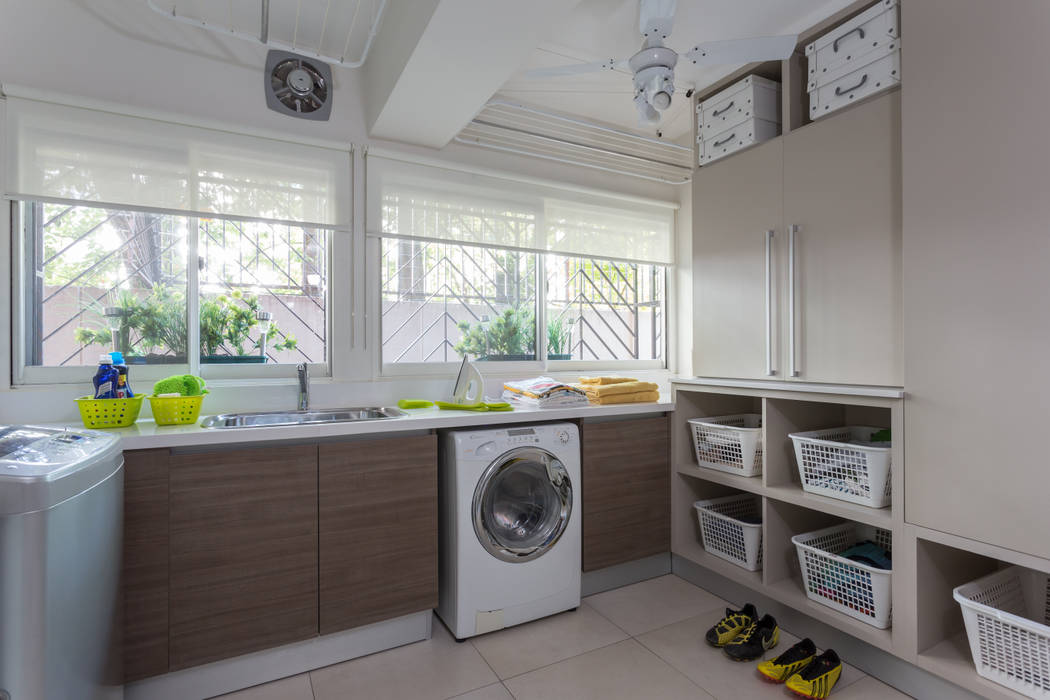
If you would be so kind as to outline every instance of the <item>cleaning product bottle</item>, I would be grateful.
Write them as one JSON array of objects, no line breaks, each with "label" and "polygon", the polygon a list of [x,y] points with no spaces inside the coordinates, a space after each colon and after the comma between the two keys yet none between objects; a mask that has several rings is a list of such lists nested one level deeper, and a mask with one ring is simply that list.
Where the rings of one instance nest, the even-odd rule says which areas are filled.
[{"label": "cleaning product bottle", "polygon": [[101,354],[99,360],[99,366],[93,378],[93,384],[95,389],[94,396],[95,399],[112,399],[117,398],[116,390],[119,374],[113,366],[113,360],[109,354]]},{"label": "cleaning product bottle", "polygon": [[129,370],[121,352],[109,352],[113,362],[114,368],[119,374],[116,387],[116,398],[132,398],[134,394],[131,388],[128,380],[129,376]]}]

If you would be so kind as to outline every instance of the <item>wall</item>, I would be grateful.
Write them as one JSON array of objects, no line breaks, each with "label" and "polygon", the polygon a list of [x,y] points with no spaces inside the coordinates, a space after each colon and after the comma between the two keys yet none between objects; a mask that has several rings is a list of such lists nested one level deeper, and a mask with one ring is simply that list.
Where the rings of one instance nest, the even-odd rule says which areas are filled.
[{"label": "wall", "polygon": [[[529,158],[497,153],[453,143],[440,151],[368,139],[361,72],[334,67],[334,99],[331,121],[324,123],[290,119],[265,108],[262,71],[266,50],[258,45],[185,26],[158,16],[138,0],[0,0],[0,85],[8,83],[155,112],[190,122],[287,138],[317,140],[337,144],[378,145],[440,159],[658,199],[677,201],[680,193],[673,187]],[[8,389],[6,379],[0,391],[16,391],[20,398],[0,393],[0,421],[55,420],[72,418],[71,387]],[[401,382],[383,381],[329,388],[321,381],[317,395],[320,404],[345,402],[349,397],[383,401],[398,397],[397,391],[419,394]],[[271,402],[290,403],[294,396],[290,381],[286,385],[223,389],[220,385],[212,398],[214,411],[238,408],[234,395],[257,406]],[[0,262],[0,327],[8,327],[10,262],[6,254]],[[366,364],[368,338],[347,357],[334,359],[348,364]],[[358,256],[355,295],[364,292],[363,256]],[[362,167],[358,160],[354,176],[357,202],[363,197]],[[7,246],[9,220],[0,215],[0,242]],[[9,347],[0,348],[0,365],[9,366]],[[363,227],[363,206],[355,207],[355,226]],[[691,231],[691,225],[680,216],[679,231]],[[364,333],[364,321],[355,319],[355,333]],[[669,360],[690,355],[669,349]],[[454,84],[450,84],[450,99],[454,99]],[[425,118],[425,106],[421,106],[420,119]]]}]

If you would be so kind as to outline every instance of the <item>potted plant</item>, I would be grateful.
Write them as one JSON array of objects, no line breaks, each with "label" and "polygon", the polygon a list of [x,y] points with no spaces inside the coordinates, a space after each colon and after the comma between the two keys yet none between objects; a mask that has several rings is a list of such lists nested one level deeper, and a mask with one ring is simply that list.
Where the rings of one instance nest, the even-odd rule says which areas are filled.
[{"label": "potted plant", "polygon": [[475,324],[464,321],[457,324],[463,335],[454,348],[461,355],[473,355],[479,360],[494,360],[511,361],[534,360],[535,332],[534,316],[531,309],[512,309],[506,310],[492,321]]},{"label": "potted plant", "polygon": [[550,316],[547,322],[547,359],[552,360],[572,360],[571,345],[571,334],[575,319],[558,316]]},{"label": "potted plant", "polygon": [[[260,315],[261,309],[256,295],[244,295],[239,289],[229,294],[211,298],[202,298],[199,309],[201,357],[201,363],[264,363],[266,359],[263,344],[267,337],[281,336],[277,326],[267,318],[263,321]],[[289,334],[269,346],[276,352],[297,347],[297,340]],[[265,327],[256,340],[251,340],[250,333],[265,322]],[[230,347],[234,352],[230,354],[221,354],[223,347]]]}]

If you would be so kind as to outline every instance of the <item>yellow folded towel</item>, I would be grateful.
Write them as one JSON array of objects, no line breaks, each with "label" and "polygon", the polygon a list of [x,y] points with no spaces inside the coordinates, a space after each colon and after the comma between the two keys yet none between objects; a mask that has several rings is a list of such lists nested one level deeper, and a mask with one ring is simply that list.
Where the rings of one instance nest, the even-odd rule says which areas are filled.
[{"label": "yellow folded towel", "polygon": [[654,383],[648,382],[631,381],[621,383],[602,385],[583,385],[582,387],[587,394],[589,398],[644,392],[651,392],[658,391],[658,385]]},{"label": "yellow folded towel", "polygon": [[599,397],[590,397],[589,401],[593,404],[603,405],[632,403],[655,402],[659,400],[659,391],[648,391],[623,394],[608,395]]},{"label": "yellow folded towel", "polygon": [[579,379],[579,383],[585,385],[605,385],[637,381],[636,379],[626,377],[604,376],[589,377],[587,376],[581,376]]}]

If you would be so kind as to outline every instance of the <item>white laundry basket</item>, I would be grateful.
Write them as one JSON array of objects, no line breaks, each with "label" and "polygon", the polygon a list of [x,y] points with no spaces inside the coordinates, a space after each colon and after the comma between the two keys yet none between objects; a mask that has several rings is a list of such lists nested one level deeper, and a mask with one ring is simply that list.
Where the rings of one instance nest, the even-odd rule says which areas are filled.
[{"label": "white laundry basket", "polygon": [[736,414],[724,416],[692,419],[688,421],[692,428],[695,451],[698,465],[747,477],[759,476],[762,472],[762,414]]},{"label": "white laundry basket", "polygon": [[1050,575],[1014,566],[953,589],[953,597],[960,604],[973,659],[979,675],[1032,698],[1050,698],[1050,586]]},{"label": "white laundry basket", "polygon": [[891,446],[890,442],[874,443],[870,441],[871,435],[883,429],[869,426],[848,426],[835,428],[789,434],[792,440],[802,485],[804,491],[878,508],[891,505]]},{"label": "white laundry basket", "polygon": [[[696,501],[694,505],[700,524],[704,548],[710,553],[751,571],[761,570],[762,564],[762,540],[761,503],[760,498],[747,493],[725,497]],[[743,517],[758,518],[759,522],[755,523],[742,521]]]},{"label": "white laundry basket", "polygon": [[881,569],[838,556],[861,540],[870,540],[891,552],[891,531],[855,523],[845,523],[817,531],[793,536],[792,541],[796,546],[807,595],[810,599],[833,608],[873,626],[884,629],[891,625],[891,592],[892,570]]}]

